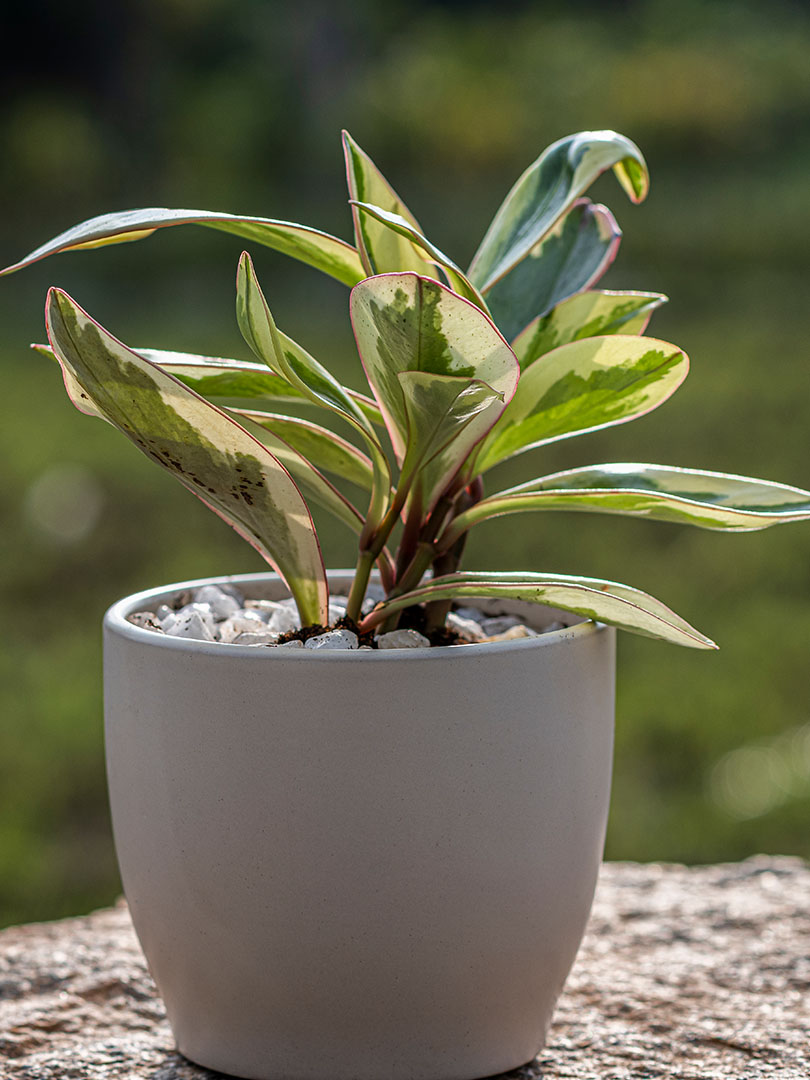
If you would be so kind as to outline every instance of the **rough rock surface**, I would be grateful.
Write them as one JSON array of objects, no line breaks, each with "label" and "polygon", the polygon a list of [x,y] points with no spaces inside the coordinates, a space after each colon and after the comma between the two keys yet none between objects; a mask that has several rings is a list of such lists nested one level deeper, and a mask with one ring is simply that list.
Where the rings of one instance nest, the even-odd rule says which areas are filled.
[{"label": "rough rock surface", "polygon": [[[608,864],[604,867],[586,939],[557,1010],[547,1047],[535,1062],[507,1075],[516,1080],[642,1080],[661,1077],[683,1080],[754,1080],[761,1077],[803,1080],[810,1076],[810,868],[797,859],[757,857],[742,863],[698,868],[664,865]],[[0,933],[0,1077],[6,1080],[212,1080],[216,1075],[179,1057],[134,936],[123,901],[116,908],[61,922],[10,928]]]}]

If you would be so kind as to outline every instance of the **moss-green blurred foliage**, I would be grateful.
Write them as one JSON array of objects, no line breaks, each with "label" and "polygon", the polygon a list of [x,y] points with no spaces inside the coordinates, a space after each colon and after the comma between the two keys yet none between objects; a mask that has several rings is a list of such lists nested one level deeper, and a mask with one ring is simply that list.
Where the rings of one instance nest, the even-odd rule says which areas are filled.
[{"label": "moss-green blurred foliage", "polygon": [[[653,461],[747,473],[808,487],[810,391],[806,322],[810,208],[806,181],[810,159],[810,14],[800,4],[647,0],[609,4],[301,3],[146,0],[138,5],[28,5],[10,14],[9,53],[0,76],[1,261],[11,261],[62,228],[102,211],[149,204],[231,210],[299,220],[349,236],[338,132],[345,125],[386,171],[438,246],[465,262],[511,182],[548,141],[582,128],[613,127],[638,141],[651,163],[652,192],[647,204],[633,209],[610,177],[596,186],[625,229],[623,248],[604,285],[665,291],[673,303],[656,316],[650,332],[684,346],[694,364],[688,383],[662,410],[626,427],[556,445],[500,470],[504,482],[572,465],[611,460]],[[124,340],[134,344],[245,356],[232,313],[238,240],[182,228],[124,247],[60,257],[0,283],[0,361],[4,390],[0,475],[2,626],[0,702],[0,922],[57,916],[109,901],[118,889],[104,792],[98,625],[104,608],[120,595],[168,580],[260,569],[258,558],[219,521],[104,424],[82,417],[69,407],[56,368],[26,351],[28,341],[41,340],[44,288],[59,283]],[[810,664],[810,527],[726,536],[591,515],[546,515],[481,525],[470,541],[468,564],[605,575],[651,591],[720,642],[721,653],[708,655],[622,636],[616,777],[607,853],[612,857],[696,861],[740,857],[760,849],[810,854]],[[360,385],[342,287],[263,249],[251,251],[280,325],[344,377]],[[327,523],[323,536],[329,564],[350,563],[353,539]]]}]

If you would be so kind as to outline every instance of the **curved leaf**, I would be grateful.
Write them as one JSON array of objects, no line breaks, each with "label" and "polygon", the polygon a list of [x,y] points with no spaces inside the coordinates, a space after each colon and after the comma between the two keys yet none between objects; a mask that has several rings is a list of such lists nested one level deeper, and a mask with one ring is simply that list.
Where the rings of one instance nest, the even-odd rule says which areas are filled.
[{"label": "curved leaf", "polygon": [[175,225],[196,224],[223,231],[271,248],[314,267],[351,286],[366,275],[356,249],[344,241],[315,229],[289,222],[200,210],[147,208],[101,215],[80,223],[37,248],[18,262],[0,271],[0,276],[12,273],[48,256],[66,251],[98,247],[145,238],[158,229]]},{"label": "curved leaf", "polygon": [[328,594],[321,553],[307,505],[289,474],[268,450],[233,419],[115,339],[60,290],[50,290],[46,310],[49,340],[60,363],[69,376],[65,386],[80,409],[86,400],[148,456],[177,477],[185,487],[201,498],[262,554],[285,579],[306,623],[323,622]]},{"label": "curved leaf", "polygon": [[247,409],[230,407],[227,412],[250,421],[277,437],[317,468],[329,472],[370,491],[373,483],[373,468],[370,459],[349,442],[328,429],[298,418]]},{"label": "curved leaf", "polygon": [[329,409],[350,423],[365,439],[373,462],[374,479],[367,519],[368,530],[376,529],[385,513],[391,485],[390,471],[387,460],[372,426],[344,388],[328,371],[295,342],[278,331],[258,281],[250,256],[244,252],[240,259],[237,280],[237,318],[244,337],[256,355],[313,401]]},{"label": "curved leaf", "polygon": [[489,319],[476,307],[433,279],[408,273],[381,275],[362,282],[352,290],[350,305],[354,333],[365,371],[384,418],[399,462],[403,462],[408,442],[409,420],[400,374],[407,371],[480,380],[508,401],[514,392],[519,371],[517,363],[508,345]]},{"label": "curved leaf", "polygon": [[500,415],[504,408],[503,395],[482,381],[462,377],[437,375],[420,371],[403,371],[397,376],[402,386],[408,425],[407,451],[402,466],[400,485],[416,485],[418,502],[424,516],[429,513],[469,455]]},{"label": "curved leaf", "polygon": [[464,531],[483,520],[512,513],[534,510],[587,511],[640,517],[726,531],[754,531],[778,524],[810,518],[810,492],[780,484],[731,474],[636,463],[615,463],[561,471],[489,496],[453,520],[441,539],[442,547],[450,547]]},{"label": "curved leaf", "polygon": [[657,407],[676,390],[688,373],[688,358],[678,347],[656,339],[621,335],[613,335],[576,341],[554,350],[523,372],[514,397],[498,423],[483,444],[477,466],[481,472],[511,456],[558,439],[630,421]]},{"label": "curved leaf", "polygon": [[[361,514],[345,496],[332,484],[296,449],[263,425],[257,425],[255,436],[279,461],[289,473],[309,505],[316,505],[327,511],[358,535],[362,532],[364,520]],[[240,415],[240,419],[247,422],[247,430],[253,433],[253,420],[251,414]]]},{"label": "curved leaf", "polygon": [[580,132],[562,139],[550,145],[516,182],[496,214],[469,268],[469,277],[484,294],[527,255],[593,181],[608,168],[613,168],[618,180],[632,201],[641,202],[649,190],[647,168],[640,150],[632,141],[612,131]]},{"label": "curved leaf", "polygon": [[487,302],[496,323],[510,342],[533,320],[543,315],[560,302],[590,287],[605,273],[617,254],[622,233],[614,217],[606,207],[581,199],[559,220],[513,269],[493,285],[487,295]]},{"label": "curved leaf", "polygon": [[[281,376],[274,373],[263,363],[140,347],[130,347],[132,351],[171,374],[208,400],[229,399],[262,399],[268,401],[292,401],[303,404],[314,404],[311,398]],[[383,426],[383,419],[375,402],[359,392],[346,388],[347,394],[371,423]],[[45,345],[32,345],[33,350],[54,360],[53,349]],[[279,332],[282,341],[286,337]]]},{"label": "curved leaf", "polygon": [[397,217],[418,234],[422,234],[421,227],[403,202],[370,158],[351,137],[344,129],[342,136],[349,192],[352,209],[358,253],[368,276],[388,272],[412,271],[429,274],[426,262],[405,236],[393,231],[383,223],[358,211],[358,204],[370,203]]},{"label": "curved leaf", "polygon": [[[370,216],[387,229],[400,236],[405,237],[428,255],[443,269],[454,292],[471,302],[488,314],[488,306],[479,292],[457,265],[426,238],[418,227],[412,225],[401,216],[369,203],[352,201],[352,207],[364,217]],[[430,260],[425,259],[417,272],[425,276],[430,276],[424,264]]]},{"label": "curved leaf", "polygon": [[618,333],[642,335],[653,311],[668,300],[663,294],[642,292],[589,290],[559,303],[545,315],[533,321],[512,341],[512,347],[523,369],[548,352],[572,341]]},{"label": "curved leaf", "polygon": [[459,598],[496,597],[527,601],[568,611],[639,634],[694,648],[717,648],[715,644],[658,600],[639,590],[602,579],[525,572],[485,573],[452,574],[434,579],[414,590],[379,604],[363,622],[363,630],[378,625],[395,612],[419,603]]}]

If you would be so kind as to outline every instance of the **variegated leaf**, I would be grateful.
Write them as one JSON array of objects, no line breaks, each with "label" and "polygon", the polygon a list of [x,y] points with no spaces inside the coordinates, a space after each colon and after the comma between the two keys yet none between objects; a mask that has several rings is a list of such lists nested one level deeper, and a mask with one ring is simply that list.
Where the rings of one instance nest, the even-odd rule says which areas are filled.
[{"label": "variegated leaf", "polygon": [[432,273],[425,260],[404,235],[399,234],[375,219],[358,211],[357,204],[372,203],[402,220],[419,235],[423,233],[417,221],[371,159],[344,129],[342,136],[350,199],[354,221],[357,250],[368,276],[381,273],[413,270],[428,275]]},{"label": "variegated leaf", "polygon": [[369,458],[349,442],[328,429],[299,418],[240,408],[229,408],[228,412],[244,420],[248,420],[276,436],[317,468],[337,476],[370,491],[373,483],[373,467]]},{"label": "variegated leaf", "polygon": [[[488,313],[488,307],[482,296],[457,265],[426,238],[419,229],[411,224],[403,217],[368,203],[352,202],[353,208],[364,217],[369,216],[375,219],[380,225],[409,240],[433,259],[434,263],[442,268],[453,291],[460,295]],[[423,266],[418,272],[425,276],[432,276],[422,262]]]},{"label": "variegated leaf", "polygon": [[[259,399],[276,402],[293,402],[297,404],[314,404],[311,398],[281,376],[274,373],[263,363],[149,348],[131,347],[133,352],[159,366],[208,400],[233,399]],[[371,423],[383,426],[382,416],[375,402],[365,395],[347,388],[346,392]],[[45,345],[32,345],[34,349],[42,355],[55,359],[52,349]],[[286,337],[279,332],[282,342]]]},{"label": "variegated leaf", "polygon": [[495,597],[527,601],[568,611],[639,634],[695,648],[716,648],[715,644],[658,600],[639,590],[602,579],[525,572],[499,573],[453,573],[429,581],[414,590],[379,604],[363,623],[363,628],[376,626],[397,611],[419,603],[462,598]]},{"label": "variegated leaf", "polygon": [[254,425],[253,416],[261,414],[247,412],[240,415],[236,410],[226,410],[236,413],[249,431],[273,454],[289,473],[309,506],[318,506],[328,512],[359,535],[364,527],[364,518],[353,505],[318,469],[290,444],[264,425]]},{"label": "variegated leaf", "polygon": [[489,496],[453,521],[442,539],[442,546],[450,547],[461,534],[477,522],[497,516],[528,510],[557,510],[586,511],[633,516],[727,531],[754,531],[778,524],[810,518],[810,492],[780,484],[736,475],[682,468],[633,463],[615,463],[568,470],[550,475]]},{"label": "variegated leaf", "polygon": [[480,380],[454,376],[436,375],[421,371],[404,371],[397,374],[403,391],[408,427],[407,451],[403,462],[400,485],[415,486],[418,503],[424,516],[429,513],[450,482],[460,470],[472,450],[496,421],[505,407],[502,395]]},{"label": "variegated leaf", "polygon": [[314,267],[351,286],[364,277],[365,273],[357,251],[344,241],[315,229],[293,223],[269,219],[198,210],[151,208],[106,214],[82,222],[42,245],[18,262],[0,271],[0,276],[14,272],[51,255],[66,251],[93,248],[145,238],[158,229],[175,225],[196,224],[223,231],[271,248]]},{"label": "variegated leaf", "polygon": [[615,258],[621,240],[621,231],[613,215],[606,207],[581,199],[558,221],[513,269],[493,285],[486,298],[494,320],[508,340],[512,341],[530,322],[543,315],[560,302],[590,287],[603,275]]},{"label": "variegated leaf", "polygon": [[511,344],[523,370],[541,356],[565,344],[586,338],[619,333],[642,335],[654,310],[668,300],[663,294],[642,292],[589,290],[559,303],[548,313],[529,324]]},{"label": "variegated leaf", "polygon": [[613,168],[618,180],[632,201],[641,202],[648,191],[648,174],[642,154],[632,141],[612,131],[580,132],[555,142],[523,173],[506,197],[494,218],[469,268],[469,277],[484,294],[527,255],[593,181],[608,168]]},{"label": "variegated leaf", "polygon": [[613,335],[576,341],[554,350],[522,373],[517,392],[498,423],[484,442],[477,463],[478,470],[484,471],[506,458],[552,441],[626,422],[645,414],[661,404],[677,389],[688,373],[688,358],[678,347],[656,339],[622,335]]},{"label": "variegated leaf", "polygon": [[252,544],[283,575],[306,623],[322,622],[326,613],[327,585],[320,549],[306,502],[286,470],[270,452],[233,419],[184,386],[181,382],[121,344],[60,290],[50,290],[46,312],[50,344],[66,374],[66,387],[80,409],[89,403],[149,457],[170,472]]},{"label": "variegated leaf", "polygon": [[409,421],[400,373],[408,371],[481,380],[508,401],[514,392],[519,369],[511,349],[489,319],[476,307],[432,279],[408,273],[382,275],[362,281],[352,292],[350,305],[354,332],[365,371],[384,418],[399,462],[404,460],[408,439]]},{"label": "variegated leaf", "polygon": [[390,468],[374,429],[343,386],[320,364],[295,342],[278,331],[258,281],[250,256],[244,252],[240,259],[237,280],[237,317],[242,334],[256,355],[313,401],[329,409],[351,424],[365,439],[373,466],[374,478],[370,504],[366,517],[369,532],[378,526],[386,511],[391,484]]}]

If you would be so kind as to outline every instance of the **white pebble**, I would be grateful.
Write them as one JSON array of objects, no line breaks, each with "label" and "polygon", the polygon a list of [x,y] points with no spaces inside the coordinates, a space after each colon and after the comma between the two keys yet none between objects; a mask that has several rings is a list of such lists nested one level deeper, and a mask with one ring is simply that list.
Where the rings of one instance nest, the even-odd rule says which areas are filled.
[{"label": "white pebble", "polygon": [[465,619],[470,619],[479,623],[479,625],[486,616],[480,609],[468,606],[459,606],[453,608],[454,614]]},{"label": "white pebble", "polygon": [[194,602],[208,604],[216,621],[222,621],[233,615],[240,610],[241,605],[233,596],[229,595],[216,585],[205,585],[194,591]]},{"label": "white pebble", "polygon": [[282,648],[286,649],[291,648],[296,649],[304,647],[304,643],[299,639],[292,639],[292,640],[282,643],[276,646],[278,648]]},{"label": "white pebble", "polygon": [[247,599],[243,606],[244,610],[254,613],[260,616],[264,622],[267,622],[271,616],[281,606],[278,602],[263,599],[259,600],[253,600]]},{"label": "white pebble", "polygon": [[129,622],[139,627],[148,629],[163,633],[163,629],[156,617],[154,613],[146,611],[147,612],[136,612],[128,617]]},{"label": "white pebble", "polygon": [[231,583],[224,583],[217,586],[222,592],[236,600],[239,607],[242,608],[245,606],[245,599],[244,595],[240,589]]},{"label": "white pebble", "polygon": [[261,632],[244,632],[237,634],[230,643],[242,645],[275,645],[279,636],[264,630]]},{"label": "white pebble", "polygon": [[161,623],[168,615],[173,614],[173,610],[166,604],[162,604],[157,607],[155,614],[156,618]]},{"label": "white pebble", "polygon": [[240,611],[217,626],[219,639],[224,642],[231,642],[239,633],[246,633],[269,632],[264,621],[258,613],[249,610],[245,611]]},{"label": "white pebble", "polygon": [[470,618],[461,617],[457,612],[449,612],[446,618],[446,624],[447,628],[456,632],[469,641],[478,642],[483,641],[487,636],[484,632],[479,622]]},{"label": "white pebble", "polygon": [[521,625],[521,620],[513,614],[504,614],[482,619],[480,625],[487,636],[491,636],[500,634],[515,626]]},{"label": "white pebble", "polygon": [[343,629],[329,631],[310,638],[305,642],[305,648],[312,649],[335,650],[352,650],[358,648],[358,636],[351,631]]},{"label": "white pebble", "polygon": [[340,603],[335,599],[330,598],[329,602],[328,613],[329,624],[333,625],[341,619],[345,617],[346,613],[346,605]]},{"label": "white pebble", "polygon": [[301,628],[300,619],[296,608],[292,607],[279,605],[270,615],[267,625],[269,630],[274,633],[283,634],[300,629]]},{"label": "white pebble", "polygon": [[215,634],[215,619],[210,604],[206,603],[197,603],[192,601],[178,611],[172,613],[163,623],[164,628],[169,632],[167,624],[171,624],[172,621],[185,618],[190,615],[194,614],[198,615],[213,637]]},{"label": "white pebble", "polygon": [[167,619],[163,624],[166,634],[170,636],[208,641],[214,641],[214,634],[197,610],[184,613],[176,613],[172,620]]},{"label": "white pebble", "polygon": [[522,624],[518,624],[507,629],[500,633],[488,637],[484,639],[487,642],[493,642],[508,641],[526,638],[532,638],[540,636],[539,632]]},{"label": "white pebble", "polygon": [[393,631],[379,635],[376,639],[379,649],[393,649],[422,648],[431,647],[428,639],[417,631],[412,629],[398,629]]}]

